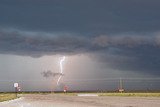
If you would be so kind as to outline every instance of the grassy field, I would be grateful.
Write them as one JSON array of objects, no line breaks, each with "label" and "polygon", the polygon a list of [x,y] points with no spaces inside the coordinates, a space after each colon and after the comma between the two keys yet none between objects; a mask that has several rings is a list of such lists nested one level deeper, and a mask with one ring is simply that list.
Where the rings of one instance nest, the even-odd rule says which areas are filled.
[{"label": "grassy field", "polygon": [[160,97],[160,93],[99,93],[100,96],[129,96],[142,97]]},{"label": "grassy field", "polygon": [[[154,92],[156,93],[149,92],[151,93],[147,92],[149,93],[145,92],[128,92],[124,93],[114,92],[107,92],[109,93],[106,92],[102,93],[104,92],[101,93],[97,92],[99,93],[93,92],[94,93],[91,92],[90,94],[98,94],[100,96],[120,96],[124,97],[122,96],[126,97],[124,96],[138,97],[160,97],[160,92]],[[81,94],[81,92],[79,93],[54,93],[56,94],[60,94],[71,95],[75,95],[76,97],[77,94]],[[83,94],[88,94],[86,92]]]},{"label": "grassy field", "polygon": [[11,93],[0,93],[0,102],[10,100],[17,98],[15,94]]}]

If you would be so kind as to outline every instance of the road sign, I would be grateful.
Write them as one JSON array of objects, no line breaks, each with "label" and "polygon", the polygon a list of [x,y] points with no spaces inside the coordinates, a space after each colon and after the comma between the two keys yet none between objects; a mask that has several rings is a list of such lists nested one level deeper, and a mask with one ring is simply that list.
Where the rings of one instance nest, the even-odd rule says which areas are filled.
[{"label": "road sign", "polygon": [[68,88],[67,86],[64,86],[64,92],[67,92]]},{"label": "road sign", "polygon": [[18,83],[14,83],[14,87],[17,88],[18,87]]},{"label": "road sign", "polygon": [[17,89],[17,91],[21,91],[21,87],[18,86]]}]

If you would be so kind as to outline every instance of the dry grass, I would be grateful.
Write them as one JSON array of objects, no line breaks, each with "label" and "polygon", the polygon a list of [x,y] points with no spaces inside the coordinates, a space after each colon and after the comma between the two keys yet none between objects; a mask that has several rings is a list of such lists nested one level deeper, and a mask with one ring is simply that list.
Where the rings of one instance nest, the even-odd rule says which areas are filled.
[{"label": "dry grass", "polygon": [[[151,91],[150,93],[144,92],[139,93],[141,92],[137,93],[139,92],[129,92],[131,93],[127,92],[129,93],[125,92],[127,93],[112,92],[107,92],[109,93],[106,92],[104,93],[92,93],[94,94],[98,94],[100,96],[123,96],[121,97],[125,96],[123,97],[127,96],[130,97],[128,96],[135,97],[160,97],[160,92],[152,93]],[[77,96],[76,95],[80,93],[54,93],[56,94],[69,95]]]},{"label": "dry grass", "polygon": [[0,93],[0,102],[10,100],[17,98],[15,94],[11,93]]},{"label": "dry grass", "polygon": [[160,93],[99,93],[100,96],[129,96],[142,97],[160,97]]}]

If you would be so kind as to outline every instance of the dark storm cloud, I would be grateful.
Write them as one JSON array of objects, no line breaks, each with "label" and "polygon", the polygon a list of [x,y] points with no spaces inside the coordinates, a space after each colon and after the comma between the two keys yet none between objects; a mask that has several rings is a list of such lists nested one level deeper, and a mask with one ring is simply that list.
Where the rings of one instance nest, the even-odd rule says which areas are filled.
[{"label": "dark storm cloud", "polygon": [[111,50],[107,52],[94,54],[92,58],[104,63],[105,64],[109,67],[116,70],[125,71],[129,71],[134,72],[134,71],[143,73],[156,75],[159,76],[160,74],[159,70],[160,68],[160,60],[159,56],[160,52],[159,48],[150,46],[141,46],[143,47],[133,48],[126,48],[120,47],[122,48],[117,48],[113,47],[108,50]]},{"label": "dark storm cloud", "polygon": [[30,30],[42,31],[55,32],[73,32],[82,34],[86,35],[101,34],[106,34],[124,32],[152,32],[159,31],[160,25],[160,13],[159,15],[160,5],[159,7],[160,1],[158,0],[99,0],[101,1],[93,0],[40,0],[36,1],[30,0],[13,0],[15,1],[7,0],[0,0],[0,25],[6,27],[14,27],[19,29]]},{"label": "dark storm cloud", "polygon": [[114,51],[109,48],[114,48],[118,50],[127,52],[128,51],[133,50],[133,52],[127,54],[132,54],[134,51],[142,49],[144,51],[147,46],[150,51],[150,47],[152,47],[156,49],[159,49],[160,45],[160,38],[158,35],[146,36],[140,36],[142,35],[136,36],[130,36],[126,35],[120,36],[110,36],[102,35],[94,37],[83,37],[73,35],[63,34],[54,34],[41,32],[28,32],[16,30],[1,30],[0,33],[0,52],[3,53],[25,55],[31,56],[35,54],[39,55],[56,54],[72,54],[96,52],[101,52]]},{"label": "dark storm cloud", "polygon": [[[152,74],[156,74],[160,75],[159,70],[160,60],[159,56],[160,52],[160,34],[158,33],[160,30],[160,13],[159,15],[160,5],[159,7],[160,1],[158,0],[41,0],[37,1],[29,0],[0,0],[0,24],[1,28],[0,33],[0,53],[24,55],[35,57],[39,57],[43,55],[62,54],[68,54],[91,53],[98,57],[98,60],[102,61],[109,65],[113,68],[123,70],[139,71],[148,72]],[[10,30],[13,28],[19,30]]]},{"label": "dark storm cloud", "polygon": [[16,54],[21,55],[36,56],[53,54],[57,54],[57,53],[61,54],[65,53],[72,54],[79,53],[87,51],[87,50],[89,43],[87,39],[85,38],[73,36],[67,36],[67,34],[61,34],[59,35],[55,34],[39,33],[31,32],[13,31],[7,31],[1,30],[0,33],[0,51],[1,53]]},{"label": "dark storm cloud", "polygon": [[[55,34],[40,32],[29,32],[17,30],[13,30],[7,29],[9,30],[1,30],[0,33],[0,53],[22,55],[30,56],[35,57],[39,57],[44,55],[63,54],[67,55],[74,54],[80,54],[87,53],[97,55],[93,58],[98,58],[101,62],[105,62],[107,64],[112,68],[122,70],[126,70],[146,72],[149,73],[159,75],[160,63],[160,57],[159,59],[160,51],[160,37],[159,33],[157,33],[149,35],[131,35],[115,35],[109,36],[105,35],[101,35],[93,37],[83,37],[85,36],[80,37],[75,35],[62,33],[64,34]],[[49,73],[54,74],[50,72],[46,73],[42,73],[48,76]]]},{"label": "dark storm cloud", "polygon": [[160,62],[159,53],[160,55],[159,35],[146,36],[142,36],[138,35],[140,36],[113,36],[115,37],[100,36],[95,38],[94,43],[102,47],[108,47],[108,50],[105,52],[100,52],[93,56],[95,57],[92,58],[95,58],[102,62],[103,62],[108,65],[112,68],[122,70],[130,71],[134,71],[143,72],[156,75],[160,75],[159,68],[160,70]]}]

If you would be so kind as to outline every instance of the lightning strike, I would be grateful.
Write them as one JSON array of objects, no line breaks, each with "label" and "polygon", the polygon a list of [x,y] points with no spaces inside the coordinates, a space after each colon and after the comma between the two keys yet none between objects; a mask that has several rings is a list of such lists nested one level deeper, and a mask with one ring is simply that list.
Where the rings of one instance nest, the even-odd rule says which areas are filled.
[{"label": "lightning strike", "polygon": [[[63,56],[59,63],[60,65],[60,73],[63,74],[63,63],[65,60],[65,56]],[[57,81],[57,85],[59,85],[59,82],[62,76],[63,75],[60,75]]]}]

